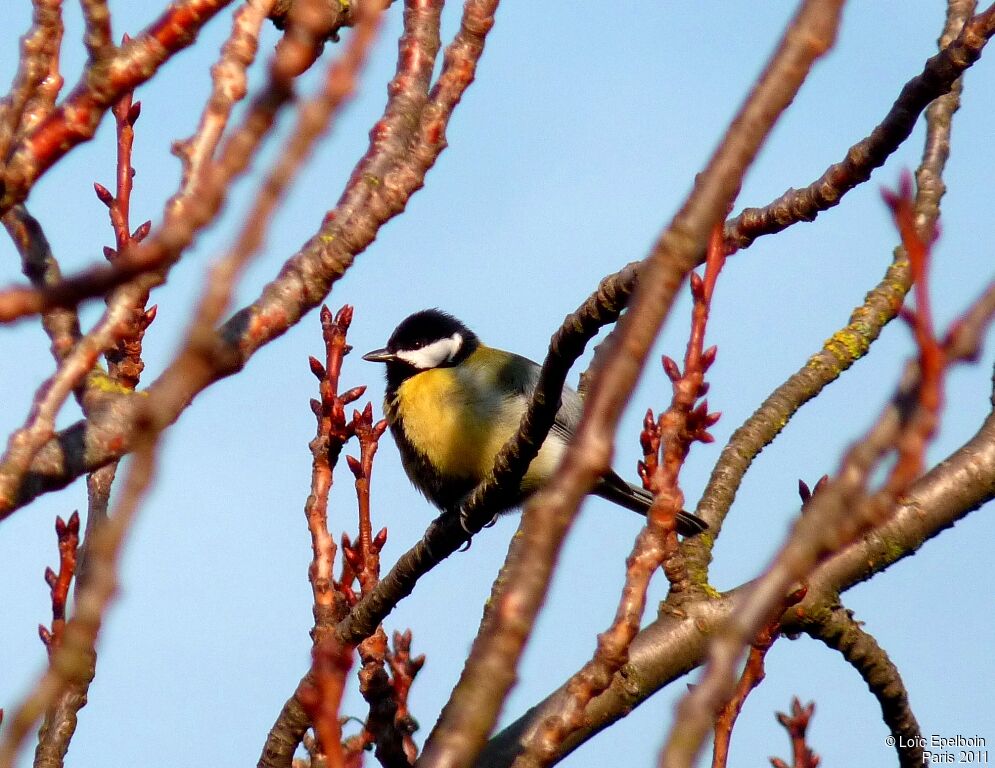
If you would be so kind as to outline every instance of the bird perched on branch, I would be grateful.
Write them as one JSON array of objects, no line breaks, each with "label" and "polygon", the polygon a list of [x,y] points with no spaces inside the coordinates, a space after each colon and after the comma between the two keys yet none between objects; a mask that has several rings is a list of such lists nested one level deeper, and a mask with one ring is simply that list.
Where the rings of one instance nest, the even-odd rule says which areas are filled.
[{"label": "bird perched on branch", "polygon": [[[527,358],[482,344],[476,335],[457,319],[435,308],[414,313],[399,324],[384,347],[365,354],[364,360],[386,364],[385,413],[409,479],[431,502],[444,511],[459,509],[464,498],[491,472],[496,455],[517,430],[539,378],[540,366]],[[521,482],[518,497],[509,509],[522,503],[552,476],[581,418],[583,398],[571,388],[564,388],[553,426]],[[652,495],[609,470],[592,489],[592,493],[645,516],[653,501]],[[683,510],[677,514],[677,531],[686,537],[707,530],[707,523]]]}]

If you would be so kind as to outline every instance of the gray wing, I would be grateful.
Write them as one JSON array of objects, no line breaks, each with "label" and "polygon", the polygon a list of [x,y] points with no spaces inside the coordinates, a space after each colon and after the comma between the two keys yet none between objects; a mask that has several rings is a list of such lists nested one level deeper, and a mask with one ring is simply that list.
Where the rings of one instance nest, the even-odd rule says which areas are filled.
[{"label": "gray wing", "polygon": [[[500,374],[505,390],[520,393],[525,400],[530,400],[538,382],[541,367],[533,361],[513,353],[509,353],[509,363]],[[568,386],[564,386],[551,432],[566,440],[572,437],[581,418],[583,407],[583,400],[577,392]]]}]

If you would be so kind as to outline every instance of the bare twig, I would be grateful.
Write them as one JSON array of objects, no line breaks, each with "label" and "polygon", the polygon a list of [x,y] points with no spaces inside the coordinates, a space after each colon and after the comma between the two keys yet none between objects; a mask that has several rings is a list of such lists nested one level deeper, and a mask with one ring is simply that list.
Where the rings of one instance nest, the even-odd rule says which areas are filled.
[{"label": "bare twig", "polygon": [[469,764],[482,747],[515,675],[518,659],[546,591],[561,542],[574,517],[579,502],[600,475],[608,469],[613,432],[650,347],[682,281],[704,249],[709,232],[724,213],[739,186],[741,178],[779,114],[789,104],[813,63],[833,42],[841,4],[809,2],[800,12],[705,171],[699,176],[696,188],[645,261],[638,288],[612,348],[602,347],[596,358],[594,381],[587,395],[584,416],[555,477],[527,506],[481,628],[461,678],[424,749],[420,762],[426,766]]},{"label": "bare twig", "polygon": [[409,629],[403,632],[394,632],[392,636],[392,648],[387,657],[391,672],[392,697],[396,705],[394,721],[396,727],[403,737],[403,749],[412,764],[417,756],[417,749],[412,736],[418,726],[409,709],[408,694],[414,679],[425,663],[425,655],[411,656],[412,633]]},{"label": "bare twig", "polygon": [[[386,633],[381,624],[372,635],[359,643],[358,650],[362,666],[359,673],[360,691],[369,706],[369,713],[364,727],[370,743],[374,744],[378,761],[387,768],[405,768],[414,762],[417,752],[408,727],[410,717],[400,718],[398,693],[403,691],[405,698],[409,682],[400,681],[397,688],[387,674],[386,665],[390,655]],[[380,552],[386,541],[387,532],[384,528],[374,537],[370,515],[370,477],[379,439],[388,426],[386,421],[373,422],[372,406],[368,404],[362,413],[354,413],[352,424],[361,448],[360,458],[346,457],[355,479],[359,517],[359,532],[354,544],[344,539],[343,552],[363,595],[370,593],[380,580]],[[409,631],[402,653],[406,653],[411,637]],[[400,667],[400,671],[414,673],[417,669]]]},{"label": "bare twig", "polygon": [[[133,102],[133,92],[127,92],[112,106],[116,124],[117,142],[116,191],[113,195],[99,183],[94,184],[97,197],[107,206],[115,238],[115,248],[104,247],[105,256],[113,263],[122,252],[145,239],[151,229],[151,221],[146,221],[132,232],[130,221],[131,198],[135,172],[131,161],[134,138],[134,126],[141,113],[141,102]],[[156,307],[146,310],[149,293],[144,285],[136,294],[131,311],[130,326],[117,341],[115,347],[106,353],[109,376],[127,390],[133,390],[137,388],[144,365],[141,355],[143,336],[156,315]],[[108,304],[114,304],[118,291],[112,291],[108,298]]]},{"label": "bare twig", "polygon": [[[899,246],[881,282],[870,291],[862,304],[854,309],[846,326],[833,333],[823,347],[768,396],[754,414],[733,433],[714,468],[697,511],[711,526],[713,536],[691,542],[687,548],[687,556],[693,570],[706,573],[711,556],[711,549],[743,478],[755,457],[777,436],[798,410],[865,355],[882,330],[897,314],[911,285],[912,278],[905,249]],[[949,92],[935,101],[927,112],[927,134],[921,162],[917,171],[916,226],[929,240],[939,213],[939,202],[945,190],[942,173],[948,156],[952,117],[960,105],[961,82],[954,80]],[[945,50],[953,37],[964,40],[975,39],[961,30],[973,9],[974,2],[951,3],[939,45]],[[885,136],[887,132],[877,131],[872,136]],[[931,82],[930,78],[920,76],[923,83]],[[853,157],[867,157],[856,152]]]},{"label": "bare twig", "polygon": [[84,42],[92,65],[97,65],[103,62],[115,53],[112,37],[111,15],[106,0],[80,0],[85,25]]},{"label": "bare twig", "polygon": [[[797,698],[793,698],[791,708],[791,715],[777,713],[777,720],[787,731],[791,740],[793,756],[791,768],[816,768],[819,764],[819,758],[808,746],[806,738],[807,729],[815,709],[814,701],[802,707]],[[769,759],[774,768],[790,768],[783,760],[773,757]]]},{"label": "bare twig", "polygon": [[49,115],[15,147],[4,175],[5,188],[0,203],[0,211],[5,211],[15,204],[24,200],[35,181],[59,159],[77,145],[92,138],[103,115],[122,94],[133,90],[153,76],[159,67],[175,53],[193,43],[200,28],[232,0],[175,0],[163,14],[136,38],[119,50],[96,70],[91,65],[86,68],[80,82],[62,104]]},{"label": "bare twig", "polygon": [[317,434],[309,445],[312,453],[312,486],[304,509],[312,541],[313,556],[309,571],[309,580],[312,586],[315,625],[312,634],[315,641],[319,641],[329,626],[333,626],[347,611],[341,587],[349,588],[348,584],[337,585],[332,575],[336,547],[328,527],[327,504],[333,477],[333,471],[345,442],[355,434],[354,426],[345,417],[345,406],[362,396],[366,387],[357,387],[340,395],[338,390],[342,361],[348,350],[346,335],[353,313],[352,307],[344,306],[334,317],[326,306],[321,309],[321,323],[326,352],[324,364],[314,358],[310,359],[311,370],[319,380],[320,400],[311,400],[311,407],[317,419]]},{"label": "bare twig", "polygon": [[922,73],[908,82],[886,117],[868,137],[850,148],[844,160],[829,167],[819,179],[801,190],[788,190],[782,197],[762,208],[747,209],[726,224],[726,237],[729,249],[742,249],[759,236],[778,232],[795,223],[814,220],[818,213],[835,206],[846,193],[865,181],[910,134],[920,113],[935,99],[953,89],[961,74],[977,60],[989,38],[995,33],[995,5],[964,23],[970,13],[963,3],[956,3],[949,18],[961,33],[948,45],[942,46],[940,53],[928,60]]},{"label": "bare twig", "polygon": [[[802,632],[806,621],[832,607],[826,605],[826,595],[835,595],[885,570],[898,561],[915,553],[924,543],[995,497],[995,410],[974,437],[919,480],[905,493],[891,518],[857,542],[830,557],[811,575],[807,597],[782,618],[784,632]],[[701,664],[709,641],[744,596],[745,588],[738,588],[722,596],[685,605],[682,613],[665,612],[637,635],[631,646],[624,675],[616,675],[610,687],[586,707],[584,726],[567,739],[556,757],[560,758],[625,715],[663,687]],[[568,694],[564,686],[493,738],[477,763],[482,768],[531,765],[521,758],[522,745],[550,714],[560,710],[560,699]],[[976,302],[966,316],[991,316],[995,309],[995,288]],[[977,330],[969,335],[975,344],[981,335]],[[986,313],[974,311],[986,305]]]},{"label": "bare twig", "polygon": [[62,0],[34,0],[32,27],[22,39],[18,70],[10,94],[0,102],[0,162],[6,162],[13,143],[18,134],[30,127],[52,107],[56,96],[62,85],[62,79],[59,73],[59,52],[64,29],[61,12]]},{"label": "bare twig", "polygon": [[[776,617],[760,631],[751,644],[745,666],[730,700],[721,708],[716,717],[713,750],[712,768],[724,768],[727,764],[732,731],[747,697],[765,678],[764,658],[780,635],[780,617]],[[804,595],[804,591],[800,590],[788,598],[791,604],[797,603]]]},{"label": "bare twig", "polygon": [[234,13],[231,33],[221,49],[221,56],[211,69],[212,91],[201,115],[195,135],[173,144],[173,152],[180,158],[182,165],[182,178],[179,190],[166,205],[167,216],[182,216],[184,207],[189,201],[194,182],[213,158],[230,118],[233,106],[244,99],[247,92],[247,71],[254,61],[258,51],[260,29],[276,0],[249,0]]},{"label": "bare twig", "polygon": [[339,711],[345,686],[345,680],[352,663],[352,647],[341,645],[332,635],[315,644],[312,651],[313,661],[311,670],[295,694],[313,724],[319,750],[331,768],[343,768],[344,762]]},{"label": "bare twig", "polygon": [[877,642],[843,606],[836,604],[833,608],[805,618],[805,632],[841,653],[845,660],[857,670],[880,705],[883,719],[893,735],[900,766],[910,768],[924,765],[923,736],[909,702],[908,693],[898,669]]},{"label": "bare twig", "polygon": [[[781,635],[780,614],[763,627],[751,643],[745,666],[731,697],[717,713],[715,721],[715,735],[713,747],[713,768],[723,768],[727,765],[729,748],[733,728],[747,697],[765,678],[764,660],[773,644]],[[796,605],[807,595],[807,588],[802,586],[787,596],[784,601],[784,608]]]},{"label": "bare twig", "polygon": [[146,418],[137,423],[136,450],[114,514],[96,531],[90,544],[91,574],[88,585],[77,595],[75,612],[66,625],[62,641],[51,658],[49,668],[26,698],[15,710],[8,725],[0,735],[0,768],[13,768],[19,747],[33,725],[50,707],[67,685],[82,684],[88,685],[93,675],[94,646],[106,611],[117,590],[117,569],[124,540],[140,504],[152,481],[155,463],[155,432],[150,419]]},{"label": "bare twig", "polygon": [[78,513],[74,512],[66,522],[60,517],[56,517],[55,527],[57,535],[60,562],[58,574],[49,567],[45,572],[45,578],[50,588],[52,612],[52,624],[50,628],[40,625],[39,633],[50,657],[58,648],[61,643],[65,626],[67,601],[69,589],[76,570],[77,550],[79,543],[80,522]]},{"label": "bare twig", "polygon": [[[61,275],[59,265],[40,224],[23,205],[17,205],[2,216],[2,221],[21,256],[23,272],[35,286],[48,286],[59,282]],[[56,362],[62,362],[81,337],[78,315],[74,309],[53,308],[43,314],[42,324],[51,342],[51,352]]]}]

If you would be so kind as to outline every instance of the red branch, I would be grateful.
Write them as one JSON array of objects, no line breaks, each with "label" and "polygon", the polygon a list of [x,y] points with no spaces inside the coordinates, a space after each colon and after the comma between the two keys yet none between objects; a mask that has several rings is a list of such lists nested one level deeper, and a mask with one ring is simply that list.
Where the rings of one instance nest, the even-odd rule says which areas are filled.
[{"label": "red branch", "polygon": [[[344,409],[366,391],[360,386],[338,395],[343,358],[351,350],[346,337],[354,313],[347,304],[334,317],[327,307],[321,309],[321,325],[326,352],[324,363],[310,357],[311,370],[319,380],[320,400],[310,401],[318,423],[317,434],[310,444],[313,459],[312,488],[305,508],[314,552],[309,574],[314,596],[314,665],[298,690],[298,697],[314,726],[320,747],[330,765],[359,765],[362,750],[374,744],[377,755],[385,765],[413,764],[418,753],[411,735],[416,727],[406,704],[410,686],[425,657],[410,658],[411,633],[395,634],[392,652],[382,626],[358,645],[360,692],[369,705],[369,714],[360,733],[343,743],[337,717],[344,683],[337,676],[354,648],[330,638],[331,629],[359,599],[353,583],[358,582],[358,592],[366,596],[380,581],[380,552],[388,537],[386,528],[373,535],[370,504],[370,480],[379,440],[388,425],[384,420],[374,423],[371,403],[347,420]],[[346,456],[355,480],[358,505],[359,531],[354,544],[346,533],[342,537],[342,573],[337,583],[331,576],[336,548],[328,528],[327,503],[334,468],[345,444],[355,436],[359,441],[361,457]],[[388,677],[387,664],[393,673]]]},{"label": "red branch", "polygon": [[334,317],[326,305],[322,307],[320,317],[326,352],[324,364],[314,357],[308,358],[312,372],[319,380],[319,399],[311,399],[310,404],[317,421],[317,434],[309,445],[312,453],[312,484],[305,511],[312,540],[313,559],[309,569],[314,601],[316,642],[326,627],[332,626],[344,615],[346,606],[356,601],[349,588],[350,580],[341,582],[344,590],[334,583],[332,570],[336,547],[328,528],[327,504],[329,491],[333,481],[332,473],[345,442],[355,434],[354,425],[346,420],[345,407],[363,395],[366,387],[356,387],[340,395],[338,391],[342,360],[350,349],[346,336],[353,314],[352,306],[345,305]]},{"label": "red branch", "polygon": [[718,420],[719,414],[708,414],[706,401],[694,406],[707,389],[703,376],[715,358],[716,349],[702,350],[710,302],[718,274],[725,260],[721,225],[717,225],[711,237],[705,279],[691,272],[691,288],[694,300],[691,330],[685,358],[685,373],[681,374],[675,362],[667,356],[663,358],[664,369],[673,383],[673,396],[670,408],[655,422],[651,411],[647,412],[641,437],[645,459],[639,463],[639,473],[645,486],[655,494],[655,501],[626,561],[625,582],[612,625],[599,635],[595,655],[567,683],[568,696],[557,716],[548,718],[527,744],[527,749],[541,764],[549,761],[567,736],[582,725],[587,704],[607,687],[613,676],[628,660],[628,648],[639,630],[650,580],[662,565],[675,593],[683,591],[688,580],[677,542],[676,517],[683,507],[683,496],[677,483],[678,474],[692,442],[711,442],[707,429]]},{"label": "red branch", "polygon": [[[107,206],[115,237],[116,248],[104,247],[104,255],[113,265],[126,249],[144,240],[151,230],[151,221],[146,221],[132,232],[130,226],[130,205],[135,173],[131,158],[134,141],[134,126],[141,114],[141,102],[133,102],[133,92],[128,91],[111,107],[116,120],[117,150],[116,194],[112,195],[103,185],[94,182],[94,188],[99,200]],[[106,353],[110,374],[113,379],[129,389],[137,388],[144,365],[141,357],[143,336],[156,315],[156,306],[146,310],[149,292],[144,290],[130,308],[129,326],[117,341],[115,347]],[[126,34],[121,45],[127,45],[129,39]]]},{"label": "red branch", "polygon": [[[796,697],[792,699],[790,716],[784,713],[777,713],[776,717],[779,723],[788,731],[792,744],[793,759],[791,768],[817,768],[820,762],[819,756],[808,747],[806,739],[806,732],[816,705],[812,701],[803,708]],[[770,757],[773,768],[790,768],[785,762],[775,757]]]},{"label": "red branch", "polygon": [[80,524],[78,513],[74,511],[67,521],[57,516],[55,524],[60,558],[58,575],[50,568],[45,569],[45,579],[50,588],[53,621],[50,629],[39,624],[39,635],[50,656],[60,645],[65,627],[65,610],[70,586],[76,569]]},{"label": "red branch", "polygon": [[[729,748],[733,728],[747,697],[765,678],[765,657],[774,643],[781,635],[781,618],[779,614],[769,622],[758,634],[751,645],[743,672],[732,696],[716,717],[712,768],[724,768],[727,764]],[[808,588],[802,587],[787,597],[785,601],[785,609],[797,604],[805,597]]]},{"label": "red branch", "polygon": [[943,377],[948,364],[947,353],[935,335],[930,308],[928,270],[932,246],[915,227],[915,210],[911,175],[906,173],[902,177],[897,191],[883,190],[882,195],[891,210],[909,260],[914,287],[916,306],[914,311],[907,310],[902,314],[912,327],[919,354],[920,380],[917,390],[919,408],[913,414],[903,414],[903,418],[915,418],[913,428],[906,430],[898,444],[898,460],[886,488],[894,498],[921,474],[924,463],[927,443],[934,434],[943,398]]},{"label": "red branch", "polygon": [[209,20],[233,0],[179,0],[170,4],[166,11],[134,40],[123,46],[115,56],[102,63],[98,70],[88,66],[80,81],[63,103],[43,120],[36,129],[17,146],[6,175],[7,186],[0,204],[1,211],[24,199],[34,182],[57,161],[77,145],[92,138],[103,115],[122,95],[133,90],[153,76],[159,67],[174,54],[193,43],[199,31]]},{"label": "red branch", "polygon": [[412,635],[410,629],[402,633],[394,632],[392,638],[393,649],[388,654],[386,658],[391,670],[391,682],[396,709],[395,720],[397,726],[405,735],[405,752],[410,756],[412,763],[417,754],[417,749],[410,735],[417,729],[417,723],[411,715],[408,705],[408,694],[415,677],[423,666],[426,659],[424,654],[414,657],[410,654]]},{"label": "red branch", "polygon": [[[651,410],[647,412],[641,439],[644,455],[639,471],[646,488],[654,493],[656,498],[648,517],[651,527],[657,530],[662,542],[669,540],[667,561],[676,549],[676,539],[669,535],[675,530],[675,517],[684,506],[684,497],[679,485],[679,475],[693,442],[711,443],[714,439],[707,430],[718,421],[720,413],[709,413],[707,400],[702,399],[709,389],[704,377],[716,358],[717,347],[704,348],[704,341],[715,284],[725,261],[721,227],[717,225],[713,230],[709,243],[704,278],[692,271],[689,278],[693,302],[691,328],[685,354],[683,373],[672,358],[664,356],[662,361],[665,372],[672,383],[672,399],[668,410],[654,423]],[[668,570],[668,577],[675,586],[681,579],[683,567]]]},{"label": "red branch", "polygon": [[359,440],[361,458],[346,456],[347,462],[355,478],[359,518],[359,534],[355,545],[347,544],[348,538],[343,540],[343,552],[359,582],[361,595],[366,596],[380,581],[380,561],[379,554],[387,539],[387,529],[383,528],[373,537],[370,510],[370,478],[374,456],[377,450],[379,439],[387,428],[386,419],[373,424],[372,405],[368,403],[362,412],[355,411],[350,427]]},{"label": "red branch", "polygon": [[297,697],[312,722],[320,750],[326,757],[328,766],[332,768],[342,768],[344,761],[339,715],[345,684],[345,678],[352,664],[352,648],[338,642],[333,635],[314,645],[312,653],[313,657],[311,672],[307,679],[310,684],[302,683],[297,692]]}]

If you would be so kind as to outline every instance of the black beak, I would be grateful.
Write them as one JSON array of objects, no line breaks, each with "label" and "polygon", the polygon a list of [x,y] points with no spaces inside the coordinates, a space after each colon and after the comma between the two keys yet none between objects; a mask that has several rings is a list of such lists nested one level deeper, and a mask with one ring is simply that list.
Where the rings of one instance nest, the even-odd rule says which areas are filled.
[{"label": "black beak", "polygon": [[397,360],[396,355],[390,352],[385,348],[374,350],[363,355],[363,360],[371,362],[387,363]]}]

